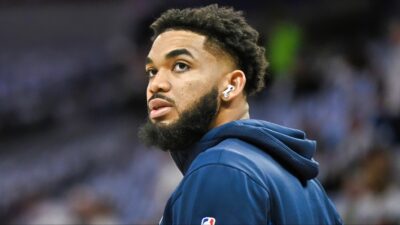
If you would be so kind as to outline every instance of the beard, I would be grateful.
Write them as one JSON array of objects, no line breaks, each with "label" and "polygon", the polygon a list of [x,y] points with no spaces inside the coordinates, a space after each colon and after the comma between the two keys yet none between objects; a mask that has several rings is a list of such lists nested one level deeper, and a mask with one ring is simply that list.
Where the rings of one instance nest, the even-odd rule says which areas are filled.
[{"label": "beard", "polygon": [[164,151],[177,152],[183,151],[201,139],[208,131],[212,122],[217,114],[218,108],[218,91],[215,86],[211,91],[203,96],[188,109],[182,112],[177,121],[169,125],[164,125],[160,123],[154,123],[149,120],[139,129],[139,137],[147,146],[155,146]]}]

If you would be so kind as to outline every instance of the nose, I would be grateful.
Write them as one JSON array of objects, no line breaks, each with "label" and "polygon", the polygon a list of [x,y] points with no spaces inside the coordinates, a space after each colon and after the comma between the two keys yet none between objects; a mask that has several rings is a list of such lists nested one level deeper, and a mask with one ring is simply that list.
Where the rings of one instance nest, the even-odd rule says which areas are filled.
[{"label": "nose", "polygon": [[171,84],[168,78],[168,72],[164,70],[159,70],[155,76],[151,79],[150,80],[148,86],[148,91],[152,94],[160,92],[168,92],[171,88]]}]

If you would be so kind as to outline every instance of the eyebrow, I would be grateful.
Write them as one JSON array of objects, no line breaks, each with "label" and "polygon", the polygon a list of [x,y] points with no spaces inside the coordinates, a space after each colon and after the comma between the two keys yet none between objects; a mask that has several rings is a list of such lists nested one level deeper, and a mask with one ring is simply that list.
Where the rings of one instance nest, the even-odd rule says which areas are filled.
[{"label": "eyebrow", "polygon": [[182,48],[184,49],[176,49],[171,51],[167,54],[166,54],[165,58],[170,59],[168,58],[172,58],[182,55],[186,55],[192,58],[194,58],[192,54],[186,49]]},{"label": "eyebrow", "polygon": [[[176,57],[182,55],[186,55],[192,58],[194,58],[194,57],[187,49],[183,48],[181,49],[176,49],[171,51],[165,55],[165,58],[168,59]],[[151,58],[149,57],[147,57],[146,60],[146,64],[152,64],[153,62]]]}]

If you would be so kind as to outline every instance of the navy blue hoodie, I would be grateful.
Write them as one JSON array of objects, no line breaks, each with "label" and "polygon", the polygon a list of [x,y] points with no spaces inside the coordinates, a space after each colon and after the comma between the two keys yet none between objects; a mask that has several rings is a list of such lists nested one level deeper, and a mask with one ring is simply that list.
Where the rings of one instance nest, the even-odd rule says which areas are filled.
[{"label": "navy blue hoodie", "polygon": [[181,182],[167,203],[161,224],[192,224],[205,225],[234,224],[319,224],[343,224],[334,206],[327,196],[321,185],[315,178],[318,173],[318,163],[312,158],[316,148],[316,141],[308,140],[304,132],[259,120],[238,120],[210,130],[198,143],[187,151],[172,154],[173,159],[184,176]]}]

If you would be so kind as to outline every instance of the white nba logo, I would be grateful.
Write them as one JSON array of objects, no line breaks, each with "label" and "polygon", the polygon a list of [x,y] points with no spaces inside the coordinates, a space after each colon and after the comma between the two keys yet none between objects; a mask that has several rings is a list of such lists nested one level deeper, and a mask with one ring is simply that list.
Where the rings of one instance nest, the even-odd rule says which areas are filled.
[{"label": "white nba logo", "polygon": [[201,225],[215,225],[216,221],[216,219],[212,217],[204,217],[201,222]]}]

